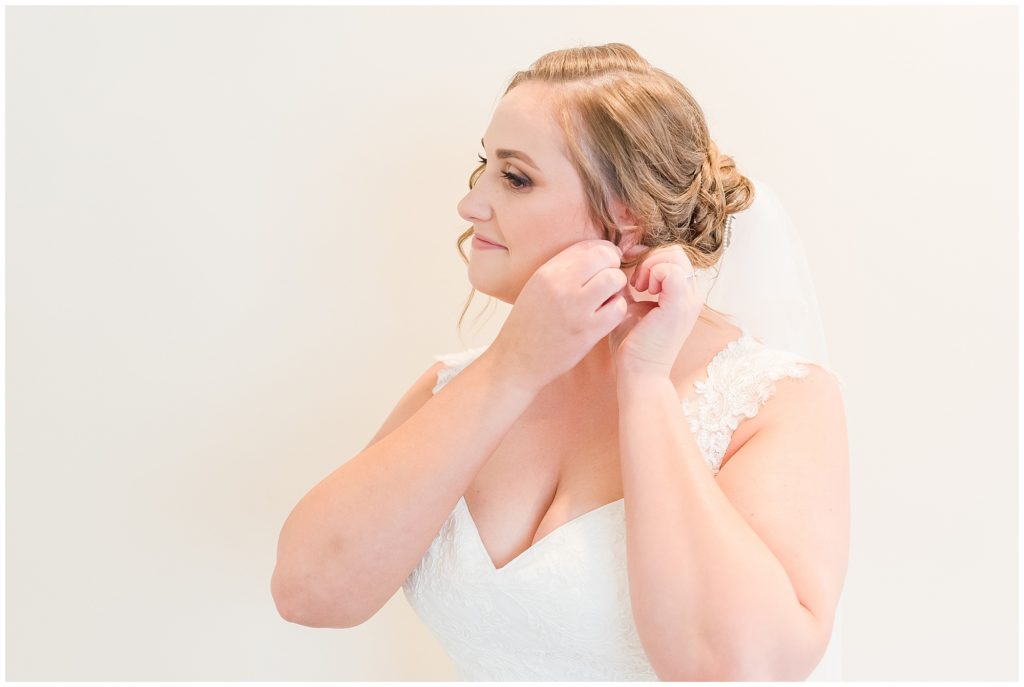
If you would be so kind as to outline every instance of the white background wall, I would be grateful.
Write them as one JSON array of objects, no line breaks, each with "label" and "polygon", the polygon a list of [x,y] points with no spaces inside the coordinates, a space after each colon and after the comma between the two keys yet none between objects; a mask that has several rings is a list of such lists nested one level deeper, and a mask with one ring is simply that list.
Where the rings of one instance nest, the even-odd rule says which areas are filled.
[{"label": "white background wall", "polygon": [[510,76],[547,51],[576,45],[623,41],[688,85],[703,106],[715,141],[744,171],[774,186],[801,231],[824,314],[833,365],[847,378],[854,498],[851,561],[845,592],[844,665],[847,680],[1017,680],[1018,12],[1016,7],[160,7],[11,7],[6,8],[7,394],[7,680],[429,680],[455,677],[447,657],[399,593],[370,622],[349,630],[311,629],[279,618],[269,588],[280,526],[301,495],[365,445],[404,390],[440,354],[490,342],[509,309],[503,304],[478,328],[471,321],[488,300],[478,294],[461,340],[454,326],[470,287],[453,242],[468,225],[456,213],[494,106]]}]

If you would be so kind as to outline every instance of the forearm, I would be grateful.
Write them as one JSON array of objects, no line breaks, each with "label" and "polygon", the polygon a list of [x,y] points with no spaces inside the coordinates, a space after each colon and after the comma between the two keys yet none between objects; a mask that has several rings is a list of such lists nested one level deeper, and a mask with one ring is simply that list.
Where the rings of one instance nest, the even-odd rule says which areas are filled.
[{"label": "forearm", "polygon": [[502,366],[485,353],[455,377],[398,428],[333,471],[304,496],[286,520],[281,533],[274,577],[280,593],[302,624],[321,627],[362,623],[391,597],[411,571],[481,467],[517,419],[528,408],[537,392],[507,378]]},{"label": "forearm", "polygon": [[689,427],[675,388],[667,377],[621,377],[618,386],[620,452],[626,511],[628,574],[634,617],[643,646],[661,680],[743,680],[804,679],[786,674],[800,674],[799,657],[808,654],[804,643],[814,636],[815,617],[800,602],[783,566],[719,488]]}]

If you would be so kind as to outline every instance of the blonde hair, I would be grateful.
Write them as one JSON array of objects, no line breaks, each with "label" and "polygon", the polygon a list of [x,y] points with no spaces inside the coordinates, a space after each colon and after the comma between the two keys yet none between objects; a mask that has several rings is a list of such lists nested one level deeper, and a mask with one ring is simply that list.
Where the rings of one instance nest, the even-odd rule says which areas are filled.
[{"label": "blonde hair", "polygon": [[[650,251],[663,246],[680,245],[696,270],[716,265],[724,250],[726,216],[744,210],[754,201],[754,184],[738,171],[732,158],[721,153],[709,134],[704,113],[689,91],[677,79],[652,65],[627,44],[611,43],[605,45],[576,47],[550,52],[537,59],[528,69],[514,74],[503,95],[526,81],[555,85],[551,101],[572,164],[580,175],[587,198],[588,215],[601,228],[604,238],[617,244],[622,236],[610,213],[612,199],[620,200],[638,221],[637,241],[649,248],[621,266],[626,269],[640,264]],[[458,237],[456,247],[466,265],[470,263],[461,245],[474,234],[472,226]],[[470,175],[469,186],[472,190],[484,167],[482,163]],[[459,318],[459,328],[477,289],[473,288]]]}]

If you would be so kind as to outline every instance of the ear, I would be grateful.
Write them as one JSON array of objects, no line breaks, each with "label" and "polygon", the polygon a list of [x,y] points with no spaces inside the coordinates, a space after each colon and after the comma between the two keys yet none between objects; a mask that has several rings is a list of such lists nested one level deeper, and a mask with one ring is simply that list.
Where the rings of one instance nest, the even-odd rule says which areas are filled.
[{"label": "ear", "polygon": [[639,244],[641,230],[635,217],[624,205],[621,201],[613,200],[610,208],[612,216],[620,230],[622,236],[619,245],[623,252],[623,260],[628,261],[648,247]]}]

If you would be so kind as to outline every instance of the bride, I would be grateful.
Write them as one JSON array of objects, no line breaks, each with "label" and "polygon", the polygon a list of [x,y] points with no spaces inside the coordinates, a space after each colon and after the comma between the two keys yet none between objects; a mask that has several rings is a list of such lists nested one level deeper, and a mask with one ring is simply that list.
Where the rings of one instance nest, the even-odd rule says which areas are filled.
[{"label": "bride", "polygon": [[622,43],[555,51],[514,76],[481,141],[484,153],[457,210],[472,226],[458,240],[473,239],[468,278],[475,289],[514,306],[497,338],[488,346],[441,356],[406,393],[365,449],[320,482],[296,506],[282,530],[273,582],[274,597],[284,618],[315,627],[354,627],[374,615],[401,585],[412,606],[450,654],[461,677],[476,680],[775,680],[840,679],[836,623],[848,559],[849,503],[848,455],[842,380],[828,368],[817,304],[796,234],[770,189],[743,175],[710,139],[702,111],[687,89]]}]

